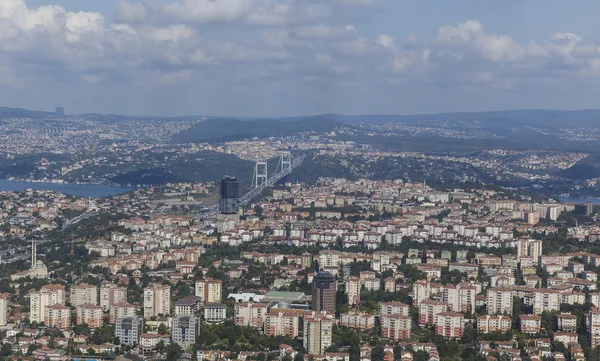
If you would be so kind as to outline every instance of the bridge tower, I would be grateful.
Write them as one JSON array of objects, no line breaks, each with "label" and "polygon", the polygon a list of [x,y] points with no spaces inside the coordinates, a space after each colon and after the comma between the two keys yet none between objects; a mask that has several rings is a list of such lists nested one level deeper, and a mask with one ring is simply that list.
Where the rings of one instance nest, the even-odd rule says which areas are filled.
[{"label": "bridge tower", "polygon": [[278,167],[278,170],[282,172],[291,172],[292,168],[292,156],[290,151],[282,151],[280,154],[280,159]]},{"label": "bridge tower", "polygon": [[268,169],[267,162],[265,161],[256,161],[254,174],[252,186],[251,188],[254,189],[263,187],[267,184],[268,178]]}]

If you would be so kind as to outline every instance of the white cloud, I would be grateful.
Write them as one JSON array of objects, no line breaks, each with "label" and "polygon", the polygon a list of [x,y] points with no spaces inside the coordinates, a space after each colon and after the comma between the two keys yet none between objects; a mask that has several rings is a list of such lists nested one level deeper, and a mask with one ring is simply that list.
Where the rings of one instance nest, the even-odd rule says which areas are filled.
[{"label": "white cloud", "polygon": [[377,37],[377,42],[376,40],[377,45],[381,46],[381,47],[393,50],[396,50],[396,47],[394,39],[390,36],[385,34],[382,34]]},{"label": "white cloud", "polygon": [[332,41],[347,40],[356,38],[356,29],[351,25],[343,27],[332,27],[319,24],[317,25],[300,27],[290,32],[290,37],[301,40],[316,41]]}]

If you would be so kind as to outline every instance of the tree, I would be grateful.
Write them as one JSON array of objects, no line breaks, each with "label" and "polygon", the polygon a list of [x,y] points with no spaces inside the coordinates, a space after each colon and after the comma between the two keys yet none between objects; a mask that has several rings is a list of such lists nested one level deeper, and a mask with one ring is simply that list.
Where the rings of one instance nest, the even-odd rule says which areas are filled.
[{"label": "tree", "polygon": [[304,361],[304,354],[302,352],[298,352],[295,356],[293,360],[294,361]]},{"label": "tree", "polygon": [[96,353],[94,348],[88,348],[87,353],[90,355],[95,355]]},{"label": "tree", "polygon": [[383,361],[385,355],[383,346],[382,345],[378,345],[374,347],[373,347],[371,351],[371,361]]},{"label": "tree", "polygon": [[166,355],[166,361],[178,361],[181,356],[183,353],[183,349],[176,343],[172,343],[165,347]]},{"label": "tree", "polygon": [[164,335],[168,333],[167,328],[165,324],[163,323],[161,323],[158,328],[158,333],[162,335]]},{"label": "tree", "polygon": [[11,346],[9,343],[5,343],[2,346],[1,350],[0,348],[0,355],[2,355],[4,357],[10,355],[11,351],[12,352]]}]

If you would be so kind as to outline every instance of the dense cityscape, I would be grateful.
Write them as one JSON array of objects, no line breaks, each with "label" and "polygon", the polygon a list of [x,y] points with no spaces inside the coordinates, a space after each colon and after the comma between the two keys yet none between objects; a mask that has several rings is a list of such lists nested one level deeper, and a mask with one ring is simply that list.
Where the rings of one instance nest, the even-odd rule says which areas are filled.
[{"label": "dense cityscape", "polygon": [[600,79],[600,42],[597,29],[598,0],[499,1],[349,0],[0,0],[0,361],[600,361]]},{"label": "dense cityscape", "polygon": [[[430,360],[590,360],[600,354],[600,301],[597,264],[600,254],[599,208],[590,202],[570,202],[536,187],[502,187],[502,177],[551,180],[553,172],[569,169],[590,155],[582,152],[484,149],[470,155],[383,151],[348,141],[336,141],[331,133],[312,132],[283,137],[176,145],[119,143],[88,145],[97,156],[89,159],[80,152],[78,161],[53,162],[21,140],[24,154],[41,154],[35,170],[61,169],[50,178],[19,178],[31,182],[28,190],[1,192],[0,327],[2,357],[17,360],[110,360],[114,359],[331,361]],[[44,188],[46,184],[69,183],[65,176],[99,164],[139,163],[144,154],[160,154],[163,162],[198,152],[225,154],[247,162],[255,173],[247,184],[230,175],[214,181],[174,182],[123,189],[105,197],[80,197]],[[355,169],[348,177],[318,176],[314,182],[298,181],[296,174],[305,171],[304,164],[288,159],[308,152],[313,159],[326,158]],[[376,171],[381,162],[406,170],[390,180]],[[271,184],[266,181],[281,172],[282,181]],[[486,169],[485,173],[472,173],[471,169]],[[103,155],[112,150],[114,159]]]}]

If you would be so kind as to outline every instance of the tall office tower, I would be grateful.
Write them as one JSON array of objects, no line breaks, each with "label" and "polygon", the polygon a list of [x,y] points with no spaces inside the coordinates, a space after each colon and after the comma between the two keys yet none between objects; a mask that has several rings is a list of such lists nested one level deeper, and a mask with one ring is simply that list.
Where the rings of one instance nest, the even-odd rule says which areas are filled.
[{"label": "tall office tower", "polygon": [[238,178],[226,176],[221,181],[220,199],[219,204],[219,210],[221,214],[236,214],[238,210],[239,202],[239,183],[237,179]]},{"label": "tall office tower", "polygon": [[193,316],[186,315],[184,316],[178,316],[173,318],[172,337],[172,341],[180,346],[184,349],[191,346],[195,343],[198,336],[199,326],[199,321],[197,317]]},{"label": "tall office tower", "polygon": [[139,344],[140,336],[143,332],[143,319],[138,317],[121,317],[116,320],[115,327],[115,336],[118,337],[121,343],[132,346],[135,344]]},{"label": "tall office tower", "polygon": [[153,316],[166,315],[170,314],[171,301],[171,297],[170,286],[166,285],[156,284],[152,284],[144,289],[144,317],[148,318]]},{"label": "tall office tower", "polygon": [[333,313],[336,313],[336,303],[337,283],[334,277],[331,273],[325,271],[321,271],[313,278],[312,293],[312,310],[318,312],[325,311]]},{"label": "tall office tower", "polygon": [[58,116],[64,116],[65,114],[65,112],[64,107],[60,106],[59,106],[55,108],[55,114]]}]

